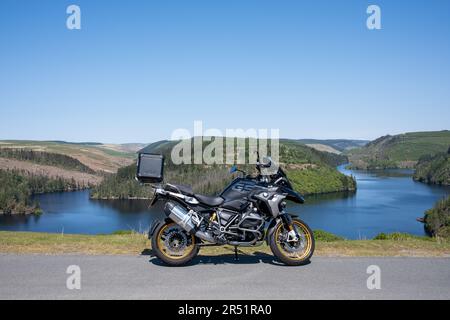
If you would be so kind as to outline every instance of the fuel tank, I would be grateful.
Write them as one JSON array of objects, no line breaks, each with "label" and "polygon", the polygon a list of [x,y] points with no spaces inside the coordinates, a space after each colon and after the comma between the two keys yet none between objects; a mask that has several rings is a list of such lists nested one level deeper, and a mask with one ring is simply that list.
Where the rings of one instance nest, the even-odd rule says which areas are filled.
[{"label": "fuel tank", "polygon": [[228,185],[220,195],[222,197],[227,201],[241,199],[246,196],[252,191],[256,188],[258,188],[257,182],[255,180],[246,178],[237,178],[232,181],[230,185]]}]

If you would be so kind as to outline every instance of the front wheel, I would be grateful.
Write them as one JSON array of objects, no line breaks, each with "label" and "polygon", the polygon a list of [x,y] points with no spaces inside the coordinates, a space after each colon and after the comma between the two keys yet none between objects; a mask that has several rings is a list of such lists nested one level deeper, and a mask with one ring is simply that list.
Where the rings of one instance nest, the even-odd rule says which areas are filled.
[{"label": "front wheel", "polygon": [[157,227],[152,236],[152,249],[156,256],[165,263],[172,266],[178,266],[186,264],[194,258],[199,253],[199,248],[196,242],[196,237],[192,234],[187,233],[183,228],[174,222],[170,221],[171,222],[162,223]]},{"label": "front wheel", "polygon": [[274,231],[269,236],[269,242],[271,250],[276,257],[286,264],[294,266],[303,265],[309,262],[310,259],[313,254],[315,247],[314,235],[308,225],[300,219],[293,219],[292,223],[299,237],[296,241],[291,239],[288,234],[289,230],[286,229],[283,222],[281,221],[274,227]]}]

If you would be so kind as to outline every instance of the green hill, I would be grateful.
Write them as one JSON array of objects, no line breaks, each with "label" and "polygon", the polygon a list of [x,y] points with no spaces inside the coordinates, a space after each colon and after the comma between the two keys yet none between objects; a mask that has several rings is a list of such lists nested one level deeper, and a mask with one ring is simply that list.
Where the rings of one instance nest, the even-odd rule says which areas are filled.
[{"label": "green hill", "polygon": [[434,155],[439,153],[446,152],[450,145],[450,131],[444,129],[443,131],[423,132],[414,132],[396,135],[393,136],[389,135],[381,137],[369,143],[363,147],[351,150],[347,152],[353,169],[373,169],[396,168],[413,168],[421,157],[428,155]]},{"label": "green hill", "polygon": [[[297,190],[305,194],[355,190],[357,184],[352,177],[345,176],[336,170],[336,166],[348,161],[346,156],[326,152],[322,152],[306,146],[296,141],[282,139],[280,143],[280,162]],[[191,185],[196,192],[207,194],[218,194],[236,176],[228,173],[230,165],[220,164],[209,165],[205,164],[186,164],[176,165],[172,163],[170,155],[173,147],[180,141],[160,141],[143,148],[140,152],[164,154],[166,158],[165,167],[165,181],[180,184]],[[125,169],[129,174],[123,179],[119,179],[117,174],[106,179],[98,186],[92,190],[92,198],[121,198],[141,196],[142,189],[136,189],[138,183],[134,181],[135,164]],[[254,165],[240,165],[240,167],[249,173],[254,173]],[[123,187],[131,180],[128,191]],[[234,138],[227,138],[228,143]],[[210,143],[204,142],[204,147]],[[234,140],[236,147],[238,140]],[[248,138],[244,142],[248,144]],[[237,152],[235,148],[235,157]]]},{"label": "green hill", "polygon": [[0,144],[0,214],[17,214],[36,213],[40,212],[38,203],[31,202],[30,195],[38,193],[75,190],[84,189],[100,182],[105,174],[116,172],[121,167],[135,162],[136,156],[135,151],[143,146],[139,144],[132,144],[118,145],[89,142],[76,143],[61,141],[2,140]]},{"label": "green hill", "polygon": [[30,173],[18,170],[6,170],[0,169],[0,214],[40,214],[39,204],[31,201],[30,198],[31,194],[50,192],[79,190],[87,187],[79,184],[73,179],[64,179],[60,177],[49,177]]},{"label": "green hill", "polygon": [[433,156],[425,156],[419,159],[419,161],[416,166],[416,170],[413,177],[417,181],[433,184],[447,185],[448,187],[450,184],[450,147],[447,153],[440,153]]},{"label": "green hill", "polygon": [[[343,155],[339,155],[327,152],[322,152],[307,146],[295,140],[287,139],[280,139],[280,162],[288,164],[297,163],[295,164],[320,163],[332,166],[336,166],[347,162],[348,160],[347,156]],[[181,141],[174,141],[164,140],[153,143],[142,149],[139,152],[163,154],[169,160],[172,149]],[[249,139],[233,138],[224,138],[224,146],[223,153],[225,162],[226,143],[234,143],[235,148],[234,149],[236,155],[239,143],[245,143],[246,149],[246,159],[248,159],[248,151]],[[203,142],[203,148],[204,148],[211,142]],[[172,166],[171,162],[167,165]],[[193,149],[193,144],[191,141],[191,145]]]},{"label": "green hill", "polygon": [[450,238],[450,195],[448,197],[437,202],[433,208],[426,211],[425,214],[424,221],[426,230],[432,235],[446,238]]}]

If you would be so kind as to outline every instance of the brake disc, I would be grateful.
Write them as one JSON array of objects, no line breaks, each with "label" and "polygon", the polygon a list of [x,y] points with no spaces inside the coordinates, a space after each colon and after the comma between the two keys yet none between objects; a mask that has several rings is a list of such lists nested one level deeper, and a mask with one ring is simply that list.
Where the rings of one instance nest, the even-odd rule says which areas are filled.
[{"label": "brake disc", "polygon": [[165,246],[171,253],[178,254],[184,250],[187,246],[187,238],[185,234],[184,233],[177,230],[171,230],[173,231],[169,231],[164,242]]}]

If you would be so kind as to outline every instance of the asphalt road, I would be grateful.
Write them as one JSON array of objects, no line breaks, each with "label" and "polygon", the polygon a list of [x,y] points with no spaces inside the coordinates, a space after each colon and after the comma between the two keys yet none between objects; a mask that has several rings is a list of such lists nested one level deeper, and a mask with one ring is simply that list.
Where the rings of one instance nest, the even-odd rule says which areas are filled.
[{"label": "asphalt road", "polygon": [[[298,267],[288,267],[275,263],[271,256],[261,254],[258,258],[242,256],[239,262],[234,262],[231,256],[215,258],[209,257],[197,258],[194,263],[188,266],[175,268],[160,265],[156,258],[148,256],[82,256],[0,255],[0,299],[450,299],[450,258],[335,258],[315,257],[309,265]],[[69,265],[78,265],[81,271],[81,289],[68,289],[65,282],[69,276],[66,272]],[[381,289],[368,289],[367,280],[370,275],[366,270],[371,264],[380,267]]]}]

